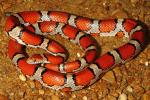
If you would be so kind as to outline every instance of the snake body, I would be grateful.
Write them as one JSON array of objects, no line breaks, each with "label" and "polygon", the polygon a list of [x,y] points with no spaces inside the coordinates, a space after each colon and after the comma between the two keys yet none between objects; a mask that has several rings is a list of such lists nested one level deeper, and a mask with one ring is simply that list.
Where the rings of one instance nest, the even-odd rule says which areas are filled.
[{"label": "snake body", "polygon": [[[23,11],[25,12],[16,13],[8,17],[6,22],[5,29],[6,33],[11,37],[8,47],[8,53],[10,58],[20,71],[25,75],[38,81],[46,87],[57,90],[72,91],[81,89],[88,86],[92,84],[99,79],[99,76],[103,73],[109,70],[117,64],[124,63],[130,59],[134,57],[139,53],[140,53],[143,48],[144,42],[144,34],[143,29],[140,24],[136,21],[131,19],[115,19],[101,20],[91,19],[63,12],[55,11]],[[90,35],[92,33],[97,33],[101,36],[116,36],[122,34],[130,39],[127,43],[100,56],[99,55],[99,49],[96,43]],[[84,51],[85,55],[76,60],[71,62],[67,62],[67,53],[66,49],[57,42],[53,40],[49,40],[43,36],[48,35],[60,34],[63,37],[70,40],[71,42],[79,45]],[[47,51],[49,53],[39,54],[35,54],[29,58],[25,50],[26,46],[37,48],[41,48]]]}]

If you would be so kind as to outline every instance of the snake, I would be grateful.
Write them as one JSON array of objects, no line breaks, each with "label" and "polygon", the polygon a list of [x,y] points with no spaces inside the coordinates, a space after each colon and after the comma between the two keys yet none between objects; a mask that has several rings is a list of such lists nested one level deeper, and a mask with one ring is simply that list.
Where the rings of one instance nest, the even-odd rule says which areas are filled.
[{"label": "snake", "polygon": [[[102,74],[112,69],[115,65],[119,64],[123,64],[132,59],[136,56],[143,50],[145,38],[145,33],[141,24],[137,21],[133,19],[128,18],[124,19],[105,19],[101,20],[97,19],[93,19],[64,12],[58,11],[25,11],[21,12],[15,13],[7,17],[5,25],[5,32],[10,38],[8,45],[8,54],[10,58],[18,70],[26,76],[30,78],[38,81],[44,86],[48,88],[56,90],[69,91],[73,91],[82,89],[94,83],[99,79]],[[92,35],[93,33],[99,36],[112,36],[116,37],[121,35],[128,38],[128,42],[117,48],[112,49],[104,54],[100,55],[100,49],[97,42]],[[67,39],[71,42],[79,46],[83,50],[84,54],[83,56],[79,56],[77,60],[71,61],[67,61],[68,57],[68,53],[66,49],[62,44],[58,42],[53,39],[50,39],[45,36],[50,35],[55,35],[58,34],[63,38]],[[40,48],[46,51],[46,53],[40,54],[33,54],[30,58],[26,51],[26,46],[36,48]]]}]

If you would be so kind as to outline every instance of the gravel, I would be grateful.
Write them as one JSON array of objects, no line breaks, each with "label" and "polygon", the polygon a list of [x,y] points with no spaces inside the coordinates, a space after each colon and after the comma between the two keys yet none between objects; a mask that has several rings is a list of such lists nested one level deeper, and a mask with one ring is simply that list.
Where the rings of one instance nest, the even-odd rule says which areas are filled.
[{"label": "gravel", "polygon": [[[107,100],[136,100],[140,99],[145,100],[150,100],[150,68],[150,44],[134,59],[128,62],[124,65],[118,65],[111,71],[105,74],[104,77],[88,88],[83,89],[79,91],[71,92],[64,92],[51,90],[47,88],[42,87],[40,83],[36,81],[30,80],[16,70],[14,65],[12,63],[7,54],[8,44],[9,37],[7,37],[3,30],[6,18],[6,14],[13,12],[13,13],[27,10],[54,10],[67,12],[82,16],[85,16],[91,18],[99,19],[118,18],[127,18],[138,19],[145,23],[150,30],[150,0],[0,0],[0,49],[0,65],[0,100],[48,100]],[[105,37],[100,37],[94,36],[102,47],[102,54],[114,47],[117,47],[123,43],[122,38]],[[81,53],[82,56],[82,51],[75,46],[69,43],[64,39],[56,39],[60,42],[64,43],[67,48],[69,52],[73,52],[71,55],[73,60],[77,54],[79,57]],[[36,51],[29,48],[31,53]]]}]

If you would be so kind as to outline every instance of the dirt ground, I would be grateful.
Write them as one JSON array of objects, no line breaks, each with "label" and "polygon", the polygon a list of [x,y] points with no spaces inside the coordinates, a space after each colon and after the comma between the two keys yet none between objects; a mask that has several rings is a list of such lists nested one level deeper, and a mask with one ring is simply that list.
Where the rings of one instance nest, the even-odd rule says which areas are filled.
[{"label": "dirt ground", "polygon": [[[150,100],[150,44],[146,46],[146,48],[134,59],[128,62],[124,65],[118,65],[112,70],[106,73],[101,79],[91,86],[87,88],[78,91],[70,92],[54,91],[41,86],[41,84],[36,81],[30,80],[25,78],[25,80],[22,79],[23,75],[16,70],[12,62],[9,58],[7,54],[9,37],[4,34],[3,30],[6,18],[6,14],[10,12],[16,13],[17,12],[25,11],[40,10],[61,11],[70,13],[91,18],[96,19],[120,18],[127,18],[138,19],[146,24],[150,30],[150,0],[0,0],[0,100],[59,100],[128,100]],[[107,51],[124,43],[121,38],[104,37],[106,38],[96,37],[96,38],[102,47],[102,53]],[[76,52],[70,55],[74,56],[78,51],[77,47],[69,43],[64,39],[60,39],[59,41],[67,43],[65,45],[70,51],[68,52]],[[31,52],[35,50],[29,48]]]}]

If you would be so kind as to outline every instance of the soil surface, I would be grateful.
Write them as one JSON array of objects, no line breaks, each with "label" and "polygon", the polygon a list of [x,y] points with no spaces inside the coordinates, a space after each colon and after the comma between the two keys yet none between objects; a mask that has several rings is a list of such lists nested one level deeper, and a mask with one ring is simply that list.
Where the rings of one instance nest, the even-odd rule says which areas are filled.
[{"label": "soil surface", "polygon": [[[17,71],[11,60],[9,58],[7,53],[8,49],[8,44],[9,38],[4,32],[4,25],[7,17],[5,16],[11,12],[15,13],[23,11],[44,10],[57,11],[61,11],[70,13],[78,15],[95,19],[123,18],[130,18],[139,20],[146,24],[148,28],[146,29],[150,29],[150,0],[0,0],[0,100],[60,100],[128,100],[150,100],[150,44],[148,44],[144,50],[135,58],[123,65],[118,65],[113,69],[105,74],[101,79],[91,86],[87,88],[78,91],[70,92],[55,91],[44,87],[42,87],[40,83],[36,81],[30,80]],[[102,37],[94,36],[102,47],[102,53],[104,53],[112,48],[117,47],[123,44],[127,40],[123,38],[111,37]],[[78,46],[75,46],[65,39],[55,36],[51,38],[58,40],[58,42],[66,44],[64,46],[68,49],[71,54],[70,60],[75,59],[76,57],[76,53],[82,53]],[[28,48],[28,53],[32,53],[36,51],[31,48]],[[147,38],[150,40],[150,37]],[[149,34],[149,32],[146,33]]]}]

